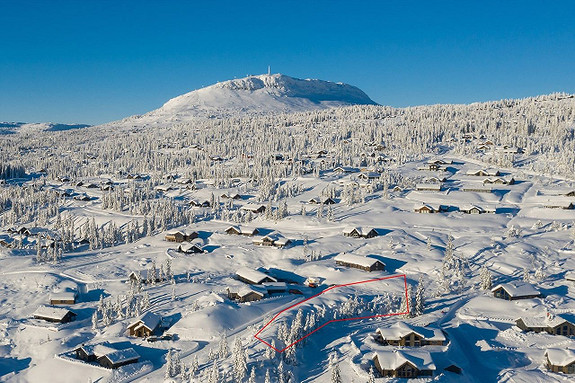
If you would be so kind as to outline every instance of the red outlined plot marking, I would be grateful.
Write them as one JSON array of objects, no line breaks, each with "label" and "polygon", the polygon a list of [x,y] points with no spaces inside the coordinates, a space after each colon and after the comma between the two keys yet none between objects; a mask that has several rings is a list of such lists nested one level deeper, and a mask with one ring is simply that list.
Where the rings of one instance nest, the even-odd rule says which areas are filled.
[{"label": "red outlined plot marking", "polygon": [[[378,278],[332,286],[327,288],[319,293],[314,295],[280,311],[257,332],[254,336],[255,338],[269,347],[280,353],[291,347],[332,322],[337,322],[359,320],[373,318],[386,317],[398,315],[404,315],[410,312],[407,288],[407,282],[405,273],[400,275],[397,275]],[[382,314],[368,316],[337,319],[333,319],[328,321],[307,334],[281,349],[276,348],[269,343],[259,337],[259,334],[263,332],[266,328],[284,312],[293,308],[312,299],[333,289],[341,287],[350,286],[372,282],[396,278],[400,278],[403,277],[404,281],[405,294],[407,305],[407,309],[405,312]]]}]

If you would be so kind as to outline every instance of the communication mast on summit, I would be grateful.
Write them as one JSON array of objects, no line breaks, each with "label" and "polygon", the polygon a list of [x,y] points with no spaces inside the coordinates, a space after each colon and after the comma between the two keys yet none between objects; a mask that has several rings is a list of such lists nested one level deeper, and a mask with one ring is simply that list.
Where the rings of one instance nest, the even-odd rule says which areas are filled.
[{"label": "communication mast on summit", "polygon": [[271,75],[271,67],[272,66],[268,65],[268,73],[266,74]]}]

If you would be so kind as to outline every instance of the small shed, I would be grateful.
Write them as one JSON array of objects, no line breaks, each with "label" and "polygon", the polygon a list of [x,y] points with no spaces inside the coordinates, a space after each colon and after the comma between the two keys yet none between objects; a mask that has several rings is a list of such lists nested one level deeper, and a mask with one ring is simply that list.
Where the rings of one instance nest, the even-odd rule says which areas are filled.
[{"label": "small shed", "polygon": [[54,293],[50,295],[50,304],[53,305],[57,305],[62,304],[67,305],[67,304],[71,305],[76,303],[77,296],[77,292],[61,292],[59,293]]}]

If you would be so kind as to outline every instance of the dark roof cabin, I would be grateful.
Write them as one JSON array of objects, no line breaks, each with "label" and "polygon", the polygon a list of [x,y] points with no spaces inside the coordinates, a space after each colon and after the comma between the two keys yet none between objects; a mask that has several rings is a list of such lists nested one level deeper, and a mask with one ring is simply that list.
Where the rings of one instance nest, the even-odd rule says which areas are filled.
[{"label": "dark roof cabin", "polygon": [[386,350],[376,352],[373,358],[374,365],[382,377],[414,378],[423,377],[432,377],[436,367],[429,352],[419,350],[415,351],[409,350]]}]

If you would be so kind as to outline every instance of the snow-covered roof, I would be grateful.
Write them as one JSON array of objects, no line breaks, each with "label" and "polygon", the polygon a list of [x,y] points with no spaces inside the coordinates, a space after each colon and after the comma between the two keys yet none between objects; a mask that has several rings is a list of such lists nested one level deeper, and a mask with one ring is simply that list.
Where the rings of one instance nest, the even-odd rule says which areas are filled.
[{"label": "snow-covered roof", "polygon": [[247,267],[243,267],[238,270],[237,270],[236,274],[237,276],[252,282],[256,284],[259,284],[267,278],[271,279],[273,281],[277,281],[276,279],[262,272]]},{"label": "snow-covered roof", "polygon": [[138,325],[142,325],[149,329],[151,331],[153,331],[159,324],[161,320],[161,316],[152,312],[147,312],[139,317],[139,319],[128,326],[129,327],[133,327]]},{"label": "snow-covered roof", "polygon": [[54,307],[46,306],[40,306],[34,313],[33,315],[39,317],[52,319],[57,320],[62,320],[69,312],[75,315],[74,313],[67,309],[63,308]]},{"label": "snow-covered roof", "polygon": [[419,370],[437,370],[429,352],[421,350],[386,350],[384,351],[377,351],[374,356],[377,358],[382,369],[387,370],[395,370],[408,362],[409,363]]},{"label": "snow-covered roof", "polygon": [[267,289],[259,286],[247,285],[241,285],[243,286],[236,287],[232,287],[228,288],[229,291],[235,293],[240,297],[244,297],[252,293],[255,293],[263,297],[268,293]]},{"label": "snow-covered roof", "polygon": [[566,273],[565,278],[567,280],[571,281],[575,281],[575,271],[570,271]]},{"label": "snow-covered roof", "polygon": [[545,353],[550,363],[555,366],[566,366],[575,363],[575,351],[568,349],[548,348]]},{"label": "snow-covered roof", "polygon": [[568,313],[565,313],[557,315],[551,315],[531,317],[522,317],[517,319],[517,320],[521,319],[526,326],[531,327],[549,327],[553,328],[565,322],[571,323],[575,325],[575,315]]},{"label": "snow-covered roof", "polygon": [[530,284],[525,282],[518,281],[516,282],[512,282],[500,284],[492,288],[492,293],[502,287],[511,297],[520,297],[527,296],[540,295],[540,293],[534,286]]},{"label": "snow-covered roof", "polygon": [[440,183],[420,183],[416,185],[416,189],[419,190],[431,190],[440,191],[442,187]]},{"label": "snow-covered roof", "polygon": [[338,255],[333,259],[337,262],[337,261],[351,264],[355,264],[364,267],[371,267],[378,262],[384,263],[376,259],[347,253],[343,253]]},{"label": "snow-covered roof", "polygon": [[348,227],[343,230],[343,234],[346,235],[347,235],[351,234],[354,230],[361,236],[365,236],[371,232],[373,230],[375,230],[377,232],[376,230],[372,228],[360,227]]},{"label": "snow-covered roof", "polygon": [[128,348],[123,350],[117,350],[113,352],[104,355],[103,357],[107,358],[112,364],[117,364],[122,363],[128,361],[140,359],[140,355],[132,348]]},{"label": "snow-covered roof", "polygon": [[375,331],[381,335],[384,340],[398,340],[403,337],[413,332],[417,334],[427,340],[442,341],[446,340],[444,333],[440,329],[415,326],[413,326],[402,321],[398,321],[388,328],[379,328]]},{"label": "snow-covered roof", "polygon": [[91,344],[89,345],[84,345],[78,348],[84,350],[84,352],[88,355],[93,355],[97,358],[117,351],[117,350],[102,344]]},{"label": "snow-covered roof", "polygon": [[286,291],[287,289],[287,284],[284,282],[265,282],[261,284],[269,291]]}]

